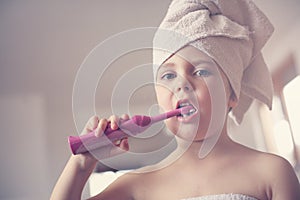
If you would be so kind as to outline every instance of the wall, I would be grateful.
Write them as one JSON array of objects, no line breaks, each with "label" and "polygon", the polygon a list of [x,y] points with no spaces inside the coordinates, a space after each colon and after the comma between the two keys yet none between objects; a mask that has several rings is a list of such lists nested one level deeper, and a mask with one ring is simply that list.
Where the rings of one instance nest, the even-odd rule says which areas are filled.
[{"label": "wall", "polygon": [[[53,187],[67,160],[70,155],[70,151],[67,142],[67,136],[77,134],[73,120],[72,105],[72,90],[77,71],[84,59],[95,46],[108,37],[121,31],[142,26],[156,26],[160,21],[169,3],[168,1],[140,1],[136,0],[128,2],[122,1],[57,1],[19,0],[5,0],[0,2],[0,100],[2,104],[0,115],[1,138],[0,142],[1,158],[6,164],[1,169],[1,181],[0,199],[48,199]],[[24,145],[29,148],[29,152],[25,151],[19,154],[19,146]],[[23,99],[31,99],[29,104],[22,104]],[[105,111],[101,115],[106,116],[110,114]],[[37,95],[39,100],[35,99],[32,94]],[[36,188],[37,182],[42,183]],[[16,115],[18,122],[14,122]],[[7,156],[10,151],[12,156]]]}]

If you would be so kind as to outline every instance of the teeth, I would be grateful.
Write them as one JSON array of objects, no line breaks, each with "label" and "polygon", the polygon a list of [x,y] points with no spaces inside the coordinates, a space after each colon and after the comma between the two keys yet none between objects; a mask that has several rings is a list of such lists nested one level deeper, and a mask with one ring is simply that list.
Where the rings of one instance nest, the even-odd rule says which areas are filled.
[{"label": "teeth", "polygon": [[196,109],[192,109],[190,110],[189,111],[189,112],[185,114],[180,115],[183,117],[187,117],[195,113],[196,111]]},{"label": "teeth", "polygon": [[180,106],[181,107],[187,106],[191,104],[187,103],[181,103]]},{"label": "teeth", "polygon": [[192,109],[188,112],[191,113],[197,112],[196,111],[196,109]]},{"label": "teeth", "polygon": [[[193,108],[191,109],[190,109],[188,113],[182,114],[180,115],[183,117],[187,117],[195,113],[197,111],[195,110],[197,109]],[[187,106],[192,106],[190,103],[186,102],[182,103],[180,103],[179,106],[181,108]]]},{"label": "teeth", "polygon": [[196,109],[191,109],[188,113],[181,115],[185,117],[186,117],[191,115],[195,113],[196,111]]}]

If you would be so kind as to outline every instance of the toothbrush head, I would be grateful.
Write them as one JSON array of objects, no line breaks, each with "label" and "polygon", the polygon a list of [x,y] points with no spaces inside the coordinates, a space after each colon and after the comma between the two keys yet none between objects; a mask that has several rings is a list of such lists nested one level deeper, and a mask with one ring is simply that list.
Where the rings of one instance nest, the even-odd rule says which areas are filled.
[{"label": "toothbrush head", "polygon": [[184,115],[189,113],[193,110],[196,110],[191,106],[187,106],[179,108],[180,112],[179,116],[180,115]]}]

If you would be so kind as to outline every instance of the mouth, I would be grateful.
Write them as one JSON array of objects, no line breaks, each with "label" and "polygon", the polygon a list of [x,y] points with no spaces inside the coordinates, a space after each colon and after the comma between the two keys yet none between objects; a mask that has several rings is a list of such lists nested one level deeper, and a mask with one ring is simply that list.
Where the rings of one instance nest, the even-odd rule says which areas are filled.
[{"label": "mouth", "polygon": [[197,110],[194,105],[189,102],[185,100],[184,100],[177,102],[177,106],[176,109],[181,108],[188,106],[192,107],[191,108],[188,112],[186,112],[183,114],[178,115],[179,118],[187,118],[193,115],[197,112]]}]

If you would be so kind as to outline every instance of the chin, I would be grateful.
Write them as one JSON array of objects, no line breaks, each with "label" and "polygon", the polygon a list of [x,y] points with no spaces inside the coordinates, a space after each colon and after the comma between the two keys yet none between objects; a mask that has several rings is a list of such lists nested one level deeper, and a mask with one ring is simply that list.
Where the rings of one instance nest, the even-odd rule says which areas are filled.
[{"label": "chin", "polygon": [[[199,142],[205,140],[205,139],[211,137],[207,135],[207,131],[203,131],[204,129],[205,128],[198,127],[193,124],[181,124],[180,126],[176,127],[171,127],[167,126],[167,127],[171,132],[173,134],[177,137],[188,142]],[[207,130],[206,128],[205,130]]]},{"label": "chin", "polygon": [[201,130],[200,127],[199,127],[194,124],[183,124],[182,122],[182,124],[175,126],[168,126],[168,124],[167,123],[167,127],[171,132],[173,134],[179,138],[183,140],[190,141],[196,141],[205,139],[206,132],[204,131],[198,131]]}]

